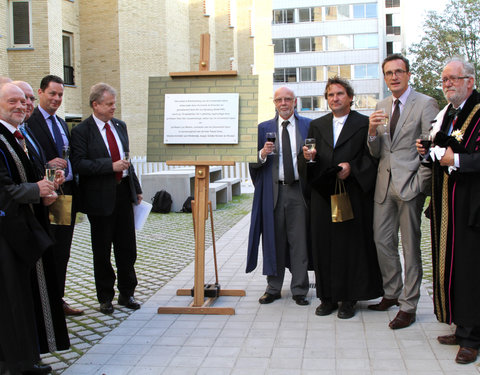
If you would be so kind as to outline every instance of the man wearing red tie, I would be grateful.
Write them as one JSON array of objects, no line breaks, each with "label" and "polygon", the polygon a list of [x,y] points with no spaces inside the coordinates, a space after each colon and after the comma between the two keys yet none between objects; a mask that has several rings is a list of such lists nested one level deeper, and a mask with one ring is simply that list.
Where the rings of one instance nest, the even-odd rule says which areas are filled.
[{"label": "man wearing red tie", "polygon": [[114,310],[112,303],[114,295],[115,274],[110,261],[112,243],[117,267],[119,296],[118,303],[132,309],[141,308],[133,296],[137,282],[134,266],[136,259],[136,243],[132,203],[139,204],[142,199],[142,191],[133,167],[125,156],[129,149],[128,133],[125,123],[113,117],[116,107],[116,92],[114,88],[104,83],[98,83],[91,88],[89,102],[94,114],[72,129],[72,153],[71,158],[73,169],[79,176],[81,203],[80,211],[87,214],[91,227],[91,236],[97,297],[100,303],[100,311],[105,314],[111,314]]}]

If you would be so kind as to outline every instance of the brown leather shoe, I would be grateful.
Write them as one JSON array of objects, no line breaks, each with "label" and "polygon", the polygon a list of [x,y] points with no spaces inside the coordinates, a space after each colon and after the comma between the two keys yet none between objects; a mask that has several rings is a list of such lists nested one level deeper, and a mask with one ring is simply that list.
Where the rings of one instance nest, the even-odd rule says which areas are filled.
[{"label": "brown leather shoe", "polygon": [[392,329],[400,329],[405,328],[409,326],[415,322],[416,318],[416,313],[408,313],[401,310],[397,313],[397,314],[395,318],[389,323],[389,327]]},{"label": "brown leather shoe", "polygon": [[447,335],[439,336],[437,338],[438,342],[443,345],[457,345],[458,343],[455,334],[449,334],[451,335]]},{"label": "brown leather shoe", "polygon": [[467,364],[475,362],[477,358],[478,352],[478,350],[476,349],[471,348],[467,347],[460,347],[460,348],[457,354],[455,361],[460,364]]},{"label": "brown leather shoe", "polygon": [[368,306],[368,307],[370,310],[381,311],[385,311],[394,305],[399,306],[399,304],[398,299],[392,299],[382,298],[381,302],[377,304],[373,304]]},{"label": "brown leather shoe", "polygon": [[69,304],[64,301],[63,304],[63,310],[65,315],[74,316],[82,315],[84,312],[83,310],[72,308]]}]

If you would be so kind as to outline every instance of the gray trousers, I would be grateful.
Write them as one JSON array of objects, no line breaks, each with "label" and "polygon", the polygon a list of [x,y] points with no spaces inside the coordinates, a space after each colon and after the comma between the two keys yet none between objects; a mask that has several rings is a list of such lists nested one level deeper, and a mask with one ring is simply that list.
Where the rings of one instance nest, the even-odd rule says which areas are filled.
[{"label": "gray trousers", "polygon": [[307,233],[307,209],[301,191],[300,183],[295,183],[291,185],[283,185],[279,184],[278,198],[274,213],[275,236],[277,271],[277,276],[267,276],[267,280],[268,284],[266,292],[273,294],[280,294],[282,287],[284,278],[287,256],[290,260],[290,269],[292,276],[290,288],[293,295],[306,295],[309,289],[308,272]]},{"label": "gray trousers", "polygon": [[[390,182],[385,201],[381,204],[374,202],[374,238],[376,246],[379,264],[383,279],[384,297],[390,299],[398,298],[400,305],[400,310],[410,313],[415,313],[420,295],[420,289],[423,272],[422,267],[420,245],[421,231],[420,227],[421,221],[421,215],[425,199],[425,195],[421,194],[409,201],[403,201],[399,196]],[[399,241],[398,234],[399,227],[401,232],[404,263],[404,281],[402,281],[402,268],[399,255],[398,245]]]}]

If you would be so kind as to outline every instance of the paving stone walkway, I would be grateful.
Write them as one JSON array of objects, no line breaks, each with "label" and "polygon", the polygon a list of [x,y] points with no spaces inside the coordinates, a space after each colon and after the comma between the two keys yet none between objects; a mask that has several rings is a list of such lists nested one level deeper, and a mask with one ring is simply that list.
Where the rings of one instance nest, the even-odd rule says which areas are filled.
[{"label": "paving stone walkway", "polygon": [[[115,304],[115,313],[109,316],[99,313],[95,293],[88,219],[76,225],[72,250],[72,255],[69,265],[66,298],[73,306],[85,309],[84,316],[67,318],[72,345],[71,350],[44,356],[43,361],[52,365],[55,374],[61,374],[69,367],[68,374],[75,374],[91,359],[79,360],[88,350],[91,356],[96,352],[90,348],[101,341],[98,347],[100,351],[103,343],[107,342],[103,339],[130,316],[134,312]],[[194,258],[194,246],[191,214],[171,213],[167,215],[151,214],[143,230],[137,233],[138,257],[136,267],[139,284],[136,291],[136,298],[143,303],[160,290],[170,295],[173,293],[171,286],[161,289],[183,270],[190,266]],[[252,194],[245,194],[228,204],[219,206],[214,213],[216,238],[228,242],[228,236],[221,237],[239,221],[249,224],[247,216],[251,212]],[[422,223],[422,257],[424,264],[424,276],[423,291],[431,291],[431,261],[429,231],[429,221],[424,219]],[[248,303],[252,302],[252,307],[258,308],[257,299],[265,285],[262,277],[257,286],[259,290],[254,296],[248,296]],[[207,249],[211,245],[209,220],[207,222]],[[308,314],[313,314],[312,310],[317,304],[316,298],[312,298]],[[146,305],[139,311],[141,316],[151,310],[151,306]],[[226,317],[215,317],[216,322],[226,322]],[[187,297],[178,297],[180,304],[184,304]],[[188,325],[188,317],[178,320]],[[214,318],[206,316],[204,325]],[[125,324],[114,331],[121,333]],[[427,309],[431,309],[431,302],[426,301]],[[212,265],[207,263],[207,275]],[[181,329],[172,336],[185,332]],[[161,374],[170,374],[169,369]],[[124,355],[134,355],[133,351]],[[238,267],[237,263],[230,267]],[[249,232],[244,230],[244,236]],[[307,321],[313,318],[308,316]]]},{"label": "paving stone walkway", "polygon": [[[85,310],[84,315],[76,317],[67,317],[72,349],[43,356],[42,361],[51,365],[55,374],[60,374],[77,360],[88,350],[129,316],[133,311],[114,303],[115,311],[113,315],[105,315],[99,312],[99,306],[96,296],[90,235],[90,226],[87,218],[83,216],[83,220],[76,224],[71,251],[71,256],[68,267],[65,300],[73,306]],[[143,229],[137,232],[137,257],[136,268],[138,283],[135,296],[140,302],[144,302],[194,260],[194,251],[193,223],[191,213],[172,213],[166,214],[151,213]],[[218,239],[242,218],[250,212],[253,194],[245,194],[233,198],[228,204],[218,204],[214,216],[215,237]],[[206,248],[211,247],[211,233],[210,218],[206,224]],[[114,260],[112,253],[112,265]]]}]

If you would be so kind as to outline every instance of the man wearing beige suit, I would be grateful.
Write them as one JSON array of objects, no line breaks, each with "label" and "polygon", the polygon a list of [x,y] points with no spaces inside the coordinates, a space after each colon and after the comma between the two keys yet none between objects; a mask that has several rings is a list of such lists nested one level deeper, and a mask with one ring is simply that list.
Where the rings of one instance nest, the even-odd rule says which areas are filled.
[{"label": "man wearing beige suit", "polygon": [[[384,296],[380,303],[368,306],[371,310],[383,311],[394,305],[401,305],[397,315],[389,324],[390,329],[398,329],[408,327],[415,321],[417,304],[419,299],[422,274],[422,268],[420,246],[420,232],[421,214],[425,198],[424,193],[430,172],[428,168],[421,165],[415,144],[421,133],[427,133],[438,111],[438,106],[435,100],[412,89],[408,84],[410,76],[408,59],[399,54],[392,54],[385,59],[382,65],[385,82],[393,95],[378,103],[375,111],[369,118],[369,128],[368,145],[371,155],[379,159],[374,201],[374,239],[383,280]],[[402,243],[405,271],[403,280],[398,248],[398,229],[402,233]],[[385,117],[391,119],[385,127]]]}]

